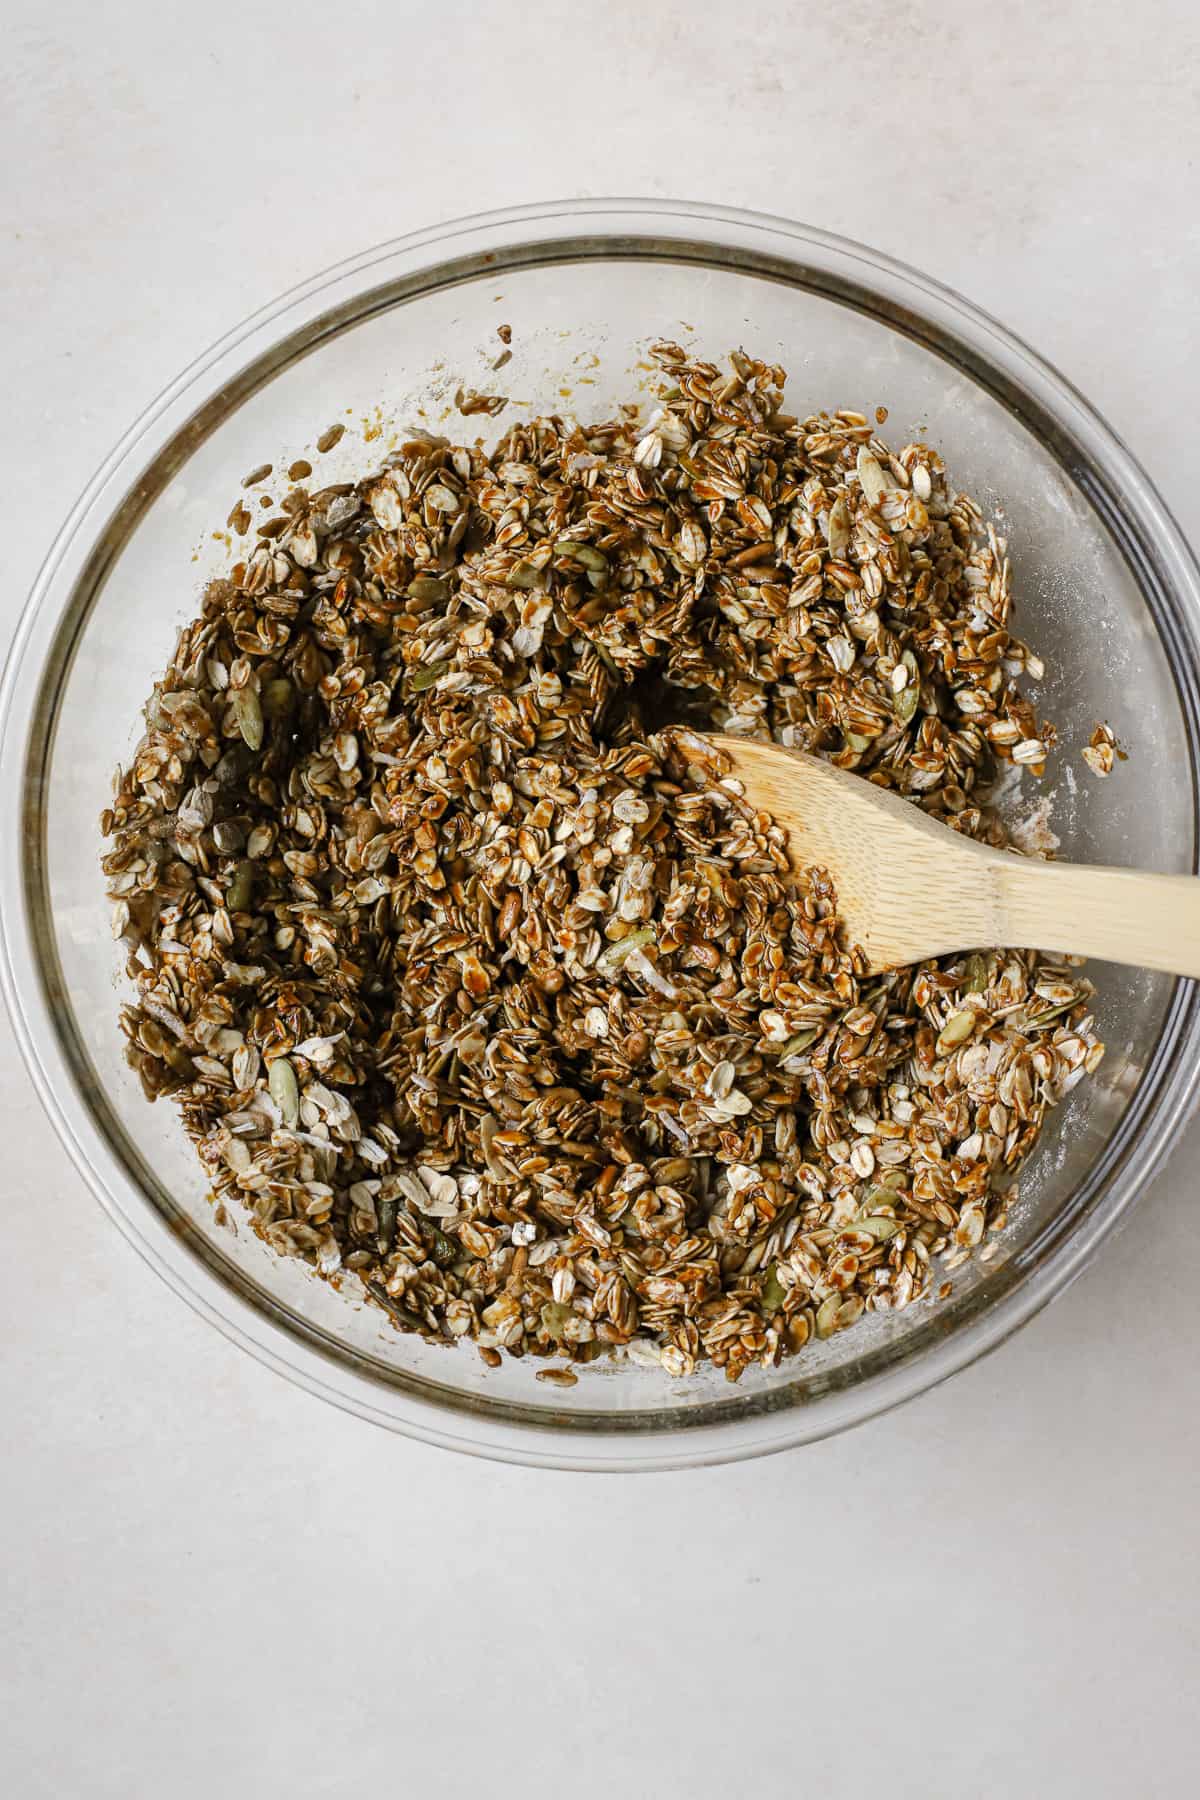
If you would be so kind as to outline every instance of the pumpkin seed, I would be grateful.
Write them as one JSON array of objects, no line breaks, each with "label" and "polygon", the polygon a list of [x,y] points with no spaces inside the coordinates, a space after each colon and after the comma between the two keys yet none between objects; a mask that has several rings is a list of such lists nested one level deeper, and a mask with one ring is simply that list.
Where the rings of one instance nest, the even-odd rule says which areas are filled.
[{"label": "pumpkin seed", "polygon": [[555,554],[566,556],[578,562],[584,567],[598,573],[608,571],[608,557],[591,545],[568,539],[562,539],[555,542]]},{"label": "pumpkin seed", "polygon": [[1041,1010],[1028,1016],[1027,1022],[1030,1027],[1040,1027],[1068,1012],[1079,1003],[1078,995],[1070,999]]},{"label": "pumpkin seed", "polygon": [[439,604],[446,602],[450,595],[449,583],[436,577],[425,575],[418,575],[413,578],[404,590],[407,597],[421,601]]},{"label": "pumpkin seed", "polygon": [[985,992],[989,984],[989,959],[977,951],[969,957],[965,966],[963,986],[966,992],[978,994]]},{"label": "pumpkin seed", "polygon": [[255,864],[249,860],[243,860],[236,865],[233,875],[226,890],[225,901],[226,908],[231,914],[247,912],[251,906],[255,873]]},{"label": "pumpkin seed", "polygon": [[507,586],[524,589],[533,589],[542,585],[543,577],[541,569],[523,557],[513,564],[505,579]]},{"label": "pumpkin seed", "polygon": [[257,751],[261,748],[264,736],[264,725],[263,714],[258,694],[252,687],[246,686],[233,691],[233,708],[241,736],[249,749]]},{"label": "pumpkin seed", "polygon": [[894,698],[894,710],[899,721],[903,724],[909,723],[917,712],[920,702],[919,688],[911,684],[901,690]]},{"label": "pumpkin seed", "polygon": [[900,1230],[899,1222],[895,1218],[882,1215],[872,1215],[855,1221],[855,1229],[870,1235],[878,1242],[886,1242]]},{"label": "pumpkin seed", "polygon": [[831,1336],[837,1329],[838,1316],[842,1301],[842,1296],[835,1292],[827,1297],[818,1307],[815,1322],[815,1330],[817,1338],[824,1340]]},{"label": "pumpkin seed", "polygon": [[972,1009],[963,1009],[953,1014],[947,1021],[936,1041],[936,1051],[938,1055],[943,1056],[962,1044],[970,1037],[975,1027],[976,1015]]},{"label": "pumpkin seed", "polygon": [[429,1335],[429,1328],[421,1317],[390,1294],[382,1283],[374,1280],[368,1280],[365,1285],[373,1297],[403,1329]]},{"label": "pumpkin seed", "polygon": [[264,717],[274,721],[284,718],[290,710],[295,699],[295,690],[291,681],[286,678],[278,678],[268,681],[263,687],[261,697],[261,709]]},{"label": "pumpkin seed", "polygon": [[460,1253],[456,1244],[438,1227],[425,1219],[422,1227],[423,1235],[429,1243],[431,1260],[440,1268],[450,1268],[458,1259]]},{"label": "pumpkin seed", "polygon": [[897,688],[893,682],[893,706],[897,717],[903,725],[911,721],[920,707],[921,676],[920,667],[912,650],[904,650],[897,667],[896,676],[902,671],[906,680]]},{"label": "pumpkin seed", "polygon": [[409,678],[406,685],[409,692],[419,693],[433,687],[450,666],[449,662],[443,661],[418,668]]},{"label": "pumpkin seed", "polygon": [[380,1198],[377,1205],[377,1242],[380,1255],[387,1256],[393,1247],[398,1209],[398,1200],[393,1196],[386,1198]]},{"label": "pumpkin seed", "polygon": [[772,1264],[769,1269],[762,1289],[761,1302],[764,1313],[771,1316],[781,1307],[786,1296],[786,1291],[778,1277],[777,1264]]},{"label": "pumpkin seed", "polygon": [[563,1340],[568,1323],[573,1315],[572,1308],[569,1304],[551,1301],[543,1305],[540,1312],[540,1321],[545,1331],[554,1341],[559,1342]]},{"label": "pumpkin seed", "polygon": [[647,927],[629,933],[624,937],[611,943],[598,957],[595,966],[598,972],[605,974],[613,973],[634,953],[655,942],[655,932],[653,928]]},{"label": "pumpkin seed", "polygon": [[268,1081],[270,1094],[278,1106],[285,1125],[293,1130],[299,1122],[299,1089],[294,1069],[286,1057],[278,1056],[270,1063]]}]

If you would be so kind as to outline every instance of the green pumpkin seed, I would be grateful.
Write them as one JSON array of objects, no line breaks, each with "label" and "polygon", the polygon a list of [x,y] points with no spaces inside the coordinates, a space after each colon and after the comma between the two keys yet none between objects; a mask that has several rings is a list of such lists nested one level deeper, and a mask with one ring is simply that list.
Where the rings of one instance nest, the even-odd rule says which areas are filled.
[{"label": "green pumpkin seed", "polygon": [[293,1067],[286,1057],[281,1056],[274,1059],[270,1065],[268,1082],[270,1094],[279,1107],[285,1126],[293,1130],[299,1122],[299,1092],[297,1080]]},{"label": "green pumpkin seed", "polygon": [[554,548],[557,555],[567,556],[578,562],[586,569],[597,572],[606,572],[608,568],[608,557],[591,545],[568,539],[563,539],[556,542]]},{"label": "green pumpkin seed", "polygon": [[457,1245],[435,1225],[427,1220],[422,1220],[423,1235],[429,1240],[431,1260],[440,1268],[448,1268],[457,1260],[460,1253]]},{"label": "green pumpkin seed", "polygon": [[910,684],[903,689],[895,696],[894,709],[899,722],[906,724],[910,722],[917,712],[921,700],[918,686]]},{"label": "green pumpkin seed", "polygon": [[986,991],[989,984],[989,969],[988,958],[980,953],[974,953],[968,958],[964,971],[963,985],[966,992],[978,994]]},{"label": "green pumpkin seed", "polygon": [[253,861],[245,860],[237,864],[225,894],[225,906],[231,914],[248,912],[252,901],[255,867]]},{"label": "green pumpkin seed", "polygon": [[282,719],[290,711],[295,698],[295,690],[291,681],[285,678],[278,678],[270,681],[263,687],[261,699],[261,708],[265,717],[274,720]]},{"label": "green pumpkin seed", "polygon": [[422,692],[433,687],[450,666],[448,662],[443,661],[422,667],[415,671],[407,681],[407,690],[412,693]]},{"label": "green pumpkin seed", "polygon": [[845,746],[852,751],[859,754],[866,752],[870,748],[873,741],[871,737],[862,734],[849,731],[844,731]]},{"label": "green pumpkin seed", "polygon": [[263,713],[257,692],[251,686],[235,690],[232,703],[239,730],[246,746],[255,752],[261,748],[264,736],[264,726]]},{"label": "green pumpkin seed", "polygon": [[381,1198],[377,1205],[377,1242],[380,1255],[386,1256],[390,1253],[394,1241],[398,1207],[398,1203],[395,1197],[385,1199]]},{"label": "green pumpkin seed", "polygon": [[964,1009],[952,1015],[938,1036],[935,1047],[938,1055],[944,1055],[965,1042],[971,1035],[975,1027],[976,1015],[972,1009]]},{"label": "green pumpkin seed", "polygon": [[443,580],[429,575],[418,575],[413,578],[404,590],[406,597],[426,602],[443,603],[449,598],[449,585]]},{"label": "green pumpkin seed", "polygon": [[770,1315],[778,1311],[783,1303],[786,1292],[778,1277],[776,1264],[772,1264],[769,1269],[762,1289],[761,1302],[764,1313]]},{"label": "green pumpkin seed", "polygon": [[827,1339],[836,1331],[838,1314],[842,1303],[842,1296],[835,1292],[827,1297],[821,1304],[816,1313],[815,1328],[816,1336],[820,1339]]},{"label": "green pumpkin seed", "polygon": [[1050,1007],[1028,1016],[1027,1023],[1031,1028],[1043,1025],[1068,1012],[1079,1003],[1078,996]]},{"label": "green pumpkin seed", "polygon": [[854,1229],[870,1235],[878,1242],[886,1242],[898,1232],[901,1227],[895,1218],[879,1215],[873,1215],[856,1221]]},{"label": "green pumpkin seed", "polygon": [[595,965],[598,972],[608,974],[619,968],[630,955],[655,941],[655,931],[648,927],[631,932],[626,936],[610,944],[598,957]]},{"label": "green pumpkin seed", "polygon": [[572,1309],[569,1304],[551,1301],[542,1306],[540,1313],[540,1320],[546,1332],[554,1341],[559,1342],[563,1339],[567,1323],[572,1318]]},{"label": "green pumpkin seed", "polygon": [[369,1279],[365,1285],[370,1293],[398,1324],[408,1331],[416,1331],[428,1336],[429,1328],[423,1319],[410,1309],[404,1306],[391,1295],[382,1283]]},{"label": "green pumpkin seed", "polygon": [[896,715],[900,722],[906,724],[914,717],[919,708],[920,700],[921,671],[915,654],[910,650],[904,650],[899,662],[907,670],[908,680],[906,684],[899,692],[894,694],[893,704]]},{"label": "green pumpkin seed", "polygon": [[821,1029],[818,1025],[799,1031],[787,1040],[781,1048],[779,1054],[782,1061],[807,1049],[818,1039]]},{"label": "green pumpkin seed", "polygon": [[506,585],[523,589],[532,589],[541,585],[542,577],[541,571],[527,559],[522,558],[513,565],[506,578]]}]

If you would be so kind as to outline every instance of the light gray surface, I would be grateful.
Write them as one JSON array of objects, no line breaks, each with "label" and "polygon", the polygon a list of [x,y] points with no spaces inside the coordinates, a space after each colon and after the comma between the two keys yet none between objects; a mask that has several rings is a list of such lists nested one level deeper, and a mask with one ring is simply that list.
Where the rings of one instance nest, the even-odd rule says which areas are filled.
[{"label": "light gray surface", "polygon": [[[1195,1791],[1197,1352],[1195,1191],[1200,1135],[1195,1129],[1121,1238],[1054,1308],[988,1362],[902,1412],[835,1443],[745,1468],[625,1481],[549,1476],[459,1461],[377,1433],[286,1386],[203,1325],[141,1266],[83,1189],[44,1121],[0,1021],[7,1282],[0,1491],[0,1792],[39,1797],[341,1796],[385,1781],[413,1792],[664,1796],[819,1788],[824,1795],[1182,1795]],[[1200,537],[1200,454],[1194,431],[1199,29],[1190,4],[1065,0],[1057,7],[852,0],[836,8],[657,4],[313,7],[40,6],[9,0],[0,81],[0,457],[8,534],[0,638],[68,504],[132,415],[206,342],[295,279],[372,241],[467,210],[572,192],[675,193],[775,210],[865,239],[959,286],[1057,360],[1142,455],[1191,534]]]}]

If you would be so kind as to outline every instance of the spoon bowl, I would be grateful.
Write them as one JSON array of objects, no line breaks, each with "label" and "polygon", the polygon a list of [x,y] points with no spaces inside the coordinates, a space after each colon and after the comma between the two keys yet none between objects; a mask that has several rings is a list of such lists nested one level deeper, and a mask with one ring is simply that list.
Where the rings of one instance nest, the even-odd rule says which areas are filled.
[{"label": "spoon bowl", "polygon": [[771,743],[719,734],[705,740],[724,753],[750,804],[785,829],[792,867],[823,867],[833,880],[848,941],[860,948],[871,973],[962,950],[1001,947],[1063,950],[1172,973],[1200,976],[1200,878],[1066,864],[994,849],[947,827],[896,793],[811,755]]}]

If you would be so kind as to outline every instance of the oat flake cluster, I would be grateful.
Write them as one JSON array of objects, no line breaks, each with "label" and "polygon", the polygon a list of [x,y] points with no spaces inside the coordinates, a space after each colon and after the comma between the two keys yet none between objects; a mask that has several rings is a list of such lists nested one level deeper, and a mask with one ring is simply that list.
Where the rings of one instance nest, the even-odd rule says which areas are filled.
[{"label": "oat flake cluster", "polygon": [[492,453],[420,434],[357,486],[293,487],[228,579],[212,584],[146,709],[146,730],[104,821],[107,875],[137,997],[123,1012],[129,1057],[148,1095],[175,1101],[227,1217],[246,1212],[269,1243],[334,1273],[354,1270],[399,1327],[500,1351],[566,1358],[548,1376],[622,1346],[680,1376],[707,1357],[734,1379],[878,1310],[907,1306],[1004,1223],[1016,1172],[1052,1103],[1099,1060],[1084,978],[1064,959],[996,950],[866,979],[839,933],[834,892],[820,871],[790,875],[781,831],[696,753],[696,727],[772,736],[862,772],[972,836],[1004,842],[985,791],[1005,761],[1041,770],[1053,738],[1017,685],[1037,660],[1009,630],[1009,573],[1003,544],[925,445],[891,453],[860,413],[786,416],[783,371],[736,353],[725,371],[660,343],[661,404],[588,427],[557,416],[514,425]]}]

